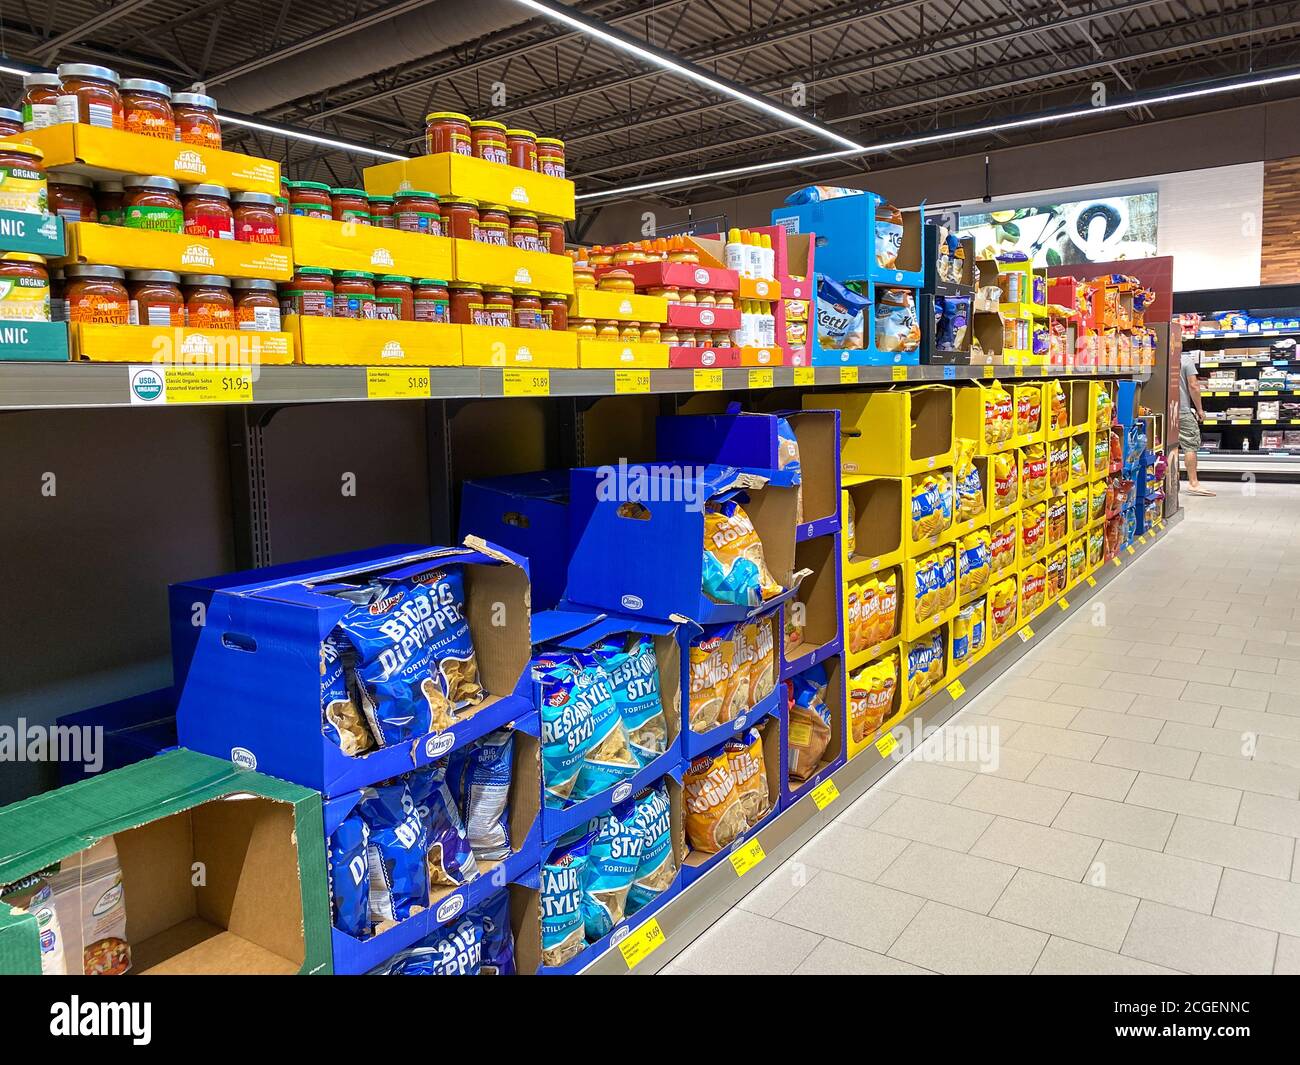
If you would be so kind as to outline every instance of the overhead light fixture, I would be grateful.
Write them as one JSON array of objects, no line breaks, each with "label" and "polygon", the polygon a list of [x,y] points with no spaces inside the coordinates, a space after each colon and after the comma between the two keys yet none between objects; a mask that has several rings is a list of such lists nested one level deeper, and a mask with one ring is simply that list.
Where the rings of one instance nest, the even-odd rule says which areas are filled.
[{"label": "overhead light fixture", "polygon": [[[969,128],[949,130],[821,155],[782,160],[679,178],[674,178],[617,189],[610,189],[576,195],[575,200],[586,201],[625,196],[631,192],[644,192],[698,182],[709,182],[727,177],[778,169],[833,158],[854,157],[888,152],[937,142],[966,139],[1001,131],[1063,121],[1117,111],[1146,107],[1195,98],[1300,81],[1300,71],[1241,79],[1107,104],[1039,114]],[[516,0],[531,4],[535,0]]]},{"label": "overhead light fixture", "polygon": [[307,142],[355,154],[364,154],[388,160],[403,160],[411,157],[364,145],[356,144],[287,127],[266,123],[219,112],[220,121],[278,136]]},{"label": "overhead light fixture", "polygon": [[12,74],[18,76],[24,76],[33,72],[33,70],[15,67],[7,65],[0,65],[0,73]]},{"label": "overhead light fixture", "polygon": [[599,22],[574,13],[561,5],[535,0],[515,0],[520,4],[600,41],[637,57],[648,63],[703,85],[790,124],[800,127],[851,150],[863,150],[863,145],[823,125],[740,87],[714,77],[705,70],[677,59],[669,54],[650,47],[623,33]]}]

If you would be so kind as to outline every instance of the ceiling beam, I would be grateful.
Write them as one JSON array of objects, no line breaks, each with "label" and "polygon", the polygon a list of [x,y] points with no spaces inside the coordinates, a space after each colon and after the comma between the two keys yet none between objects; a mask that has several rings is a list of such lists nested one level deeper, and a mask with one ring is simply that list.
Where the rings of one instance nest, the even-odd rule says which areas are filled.
[{"label": "ceiling beam", "polygon": [[107,9],[43,43],[36,52],[42,64],[48,65],[64,45],[74,44],[83,38],[147,6],[153,0],[122,0],[119,3]]}]

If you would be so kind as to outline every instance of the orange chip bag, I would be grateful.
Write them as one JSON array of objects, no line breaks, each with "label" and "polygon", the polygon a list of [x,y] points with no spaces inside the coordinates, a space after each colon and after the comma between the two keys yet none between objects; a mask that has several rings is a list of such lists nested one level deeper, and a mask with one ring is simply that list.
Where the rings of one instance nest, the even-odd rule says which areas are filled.
[{"label": "orange chip bag", "polygon": [[724,745],[735,782],[735,787],[745,814],[748,829],[754,827],[771,809],[761,733],[757,728],[751,728],[743,735],[727,741]]},{"label": "orange chip bag", "polygon": [[684,773],[682,793],[686,834],[692,848],[707,853],[714,853],[726,847],[749,826],[736,784],[728,753],[724,752],[696,756]]},{"label": "orange chip bag", "polygon": [[734,643],[729,637],[730,630],[725,629],[689,645],[689,672],[690,684],[688,696],[689,722],[692,731],[703,732],[730,718],[724,715],[724,699],[727,693],[727,683],[731,672]]},{"label": "orange chip bag", "polygon": [[748,706],[753,707],[772,692],[775,686],[775,662],[773,616],[769,614],[753,623],[750,647],[750,684]]},{"label": "orange chip bag", "polygon": [[865,646],[873,646],[891,639],[898,633],[897,607],[898,603],[898,577],[897,570],[892,570],[878,579],[876,590],[875,613],[873,625]]}]

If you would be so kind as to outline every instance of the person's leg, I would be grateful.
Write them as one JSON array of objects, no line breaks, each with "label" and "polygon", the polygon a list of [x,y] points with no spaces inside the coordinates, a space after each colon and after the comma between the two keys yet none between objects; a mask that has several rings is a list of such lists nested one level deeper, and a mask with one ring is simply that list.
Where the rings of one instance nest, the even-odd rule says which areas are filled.
[{"label": "person's leg", "polygon": [[1189,411],[1183,411],[1180,415],[1180,428],[1179,441],[1188,475],[1188,494],[1200,496],[1212,496],[1216,494],[1199,483],[1197,464],[1197,451],[1201,443],[1200,428],[1193,413]]}]

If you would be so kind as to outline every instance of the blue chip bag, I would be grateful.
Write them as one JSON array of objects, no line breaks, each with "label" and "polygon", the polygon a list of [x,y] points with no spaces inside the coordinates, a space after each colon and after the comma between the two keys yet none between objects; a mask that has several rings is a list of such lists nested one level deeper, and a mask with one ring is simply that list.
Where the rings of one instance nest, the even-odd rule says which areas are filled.
[{"label": "blue chip bag", "polygon": [[432,675],[442,696],[453,712],[482,701],[486,694],[480,681],[470,627],[465,614],[464,575],[459,567],[430,569],[411,578],[412,594],[420,590],[428,596],[431,614],[426,629],[430,639],[428,651]]},{"label": "blue chip bag", "polygon": [[425,856],[427,828],[406,783],[399,782],[360,788],[360,800],[356,808],[366,823],[369,835],[366,852],[369,877],[369,904],[371,922],[379,924],[405,920],[417,908],[426,908],[429,904],[429,880]]},{"label": "blue chip bag", "polygon": [[829,680],[824,664],[819,663],[798,674],[793,678],[794,707],[814,712],[825,724],[830,725],[831,712],[825,700],[825,696]]},{"label": "blue chip bag", "polygon": [[560,966],[578,956],[586,946],[582,908],[582,882],[591,841],[589,833],[573,844],[557,850],[541,865],[539,875],[539,898],[542,952],[542,965],[547,966]]},{"label": "blue chip bag", "polygon": [[466,915],[454,923],[439,928],[415,944],[401,951],[382,965],[371,971],[369,975],[437,976],[442,975],[480,975],[482,971],[482,959],[484,939],[484,925],[472,915]]},{"label": "blue chip bag", "polygon": [[510,897],[508,891],[501,890],[479,906],[473,913],[473,918],[481,923],[483,929],[481,975],[514,975],[516,971],[514,941],[510,917]]},{"label": "blue chip bag", "polygon": [[627,897],[637,871],[645,835],[634,802],[615,807],[612,811],[594,820],[592,826],[594,835],[583,872],[581,905],[586,937],[589,942],[595,942],[607,934],[624,918]]},{"label": "blue chip bag", "polygon": [[513,734],[506,728],[488,735],[472,744],[453,753],[448,759],[448,783],[459,810],[470,845],[478,861],[500,861],[510,854],[511,848],[508,815],[508,804],[513,762]]},{"label": "blue chip bag", "polygon": [[625,651],[620,645],[609,653],[603,653],[605,668],[614,692],[615,703],[623,722],[630,746],[639,766],[644,766],[666,751],[668,740],[668,728],[661,697],[658,662],[653,641],[649,636],[631,634]]},{"label": "blue chip bag", "polygon": [[625,727],[615,698],[613,685],[598,651],[584,651],[574,655],[577,671],[574,682],[574,698],[590,707],[593,730],[592,741],[586,752],[571,794],[572,801],[577,802],[602,793],[634,775],[640,766],[631,749]]},{"label": "blue chip bag", "polygon": [[408,774],[409,792],[424,829],[423,850],[427,857],[428,877],[431,884],[453,886],[469,882],[479,875],[475,855],[470,845],[454,799],[446,782],[446,762],[439,762],[429,766],[417,769]]},{"label": "blue chip bag", "polygon": [[329,868],[335,928],[359,939],[370,934],[369,883],[367,856],[369,829],[359,812],[354,809],[338,826],[329,839]]},{"label": "blue chip bag", "polygon": [[347,682],[345,666],[352,652],[347,641],[335,632],[321,644],[321,697],[324,734],[346,755],[357,756],[373,748],[374,741],[354,694]]},{"label": "blue chip bag", "polygon": [[678,863],[672,840],[670,801],[665,784],[659,783],[643,790],[634,797],[635,815],[642,837],[641,848],[634,877],[626,897],[625,916],[631,916],[654,901],[671,886],[678,873]]},{"label": "blue chip bag", "polygon": [[871,300],[829,277],[818,275],[816,310],[816,334],[818,343],[823,349],[846,350],[862,350],[865,346],[865,324]]},{"label": "blue chip bag", "polygon": [[578,681],[580,669],[569,656],[542,655],[534,658],[531,667],[533,679],[540,686],[539,706],[541,717],[542,774],[545,805],[551,808],[563,808],[571,803],[573,790],[595,736],[595,723],[590,702],[583,698]]}]

